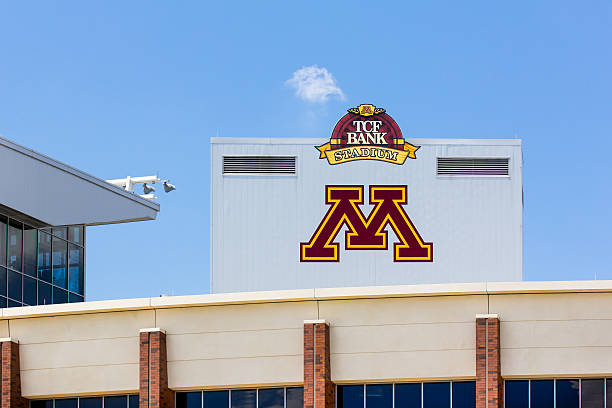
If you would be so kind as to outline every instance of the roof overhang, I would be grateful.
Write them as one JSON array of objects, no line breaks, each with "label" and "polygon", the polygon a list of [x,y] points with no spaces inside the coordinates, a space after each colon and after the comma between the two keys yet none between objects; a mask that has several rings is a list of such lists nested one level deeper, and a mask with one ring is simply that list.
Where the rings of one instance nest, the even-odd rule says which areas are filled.
[{"label": "roof overhang", "polygon": [[155,219],[160,209],[159,204],[151,201],[112,185],[98,178],[8,140],[0,137],[0,174],[4,175],[0,192],[0,204],[49,226],[78,224],[98,225]]}]

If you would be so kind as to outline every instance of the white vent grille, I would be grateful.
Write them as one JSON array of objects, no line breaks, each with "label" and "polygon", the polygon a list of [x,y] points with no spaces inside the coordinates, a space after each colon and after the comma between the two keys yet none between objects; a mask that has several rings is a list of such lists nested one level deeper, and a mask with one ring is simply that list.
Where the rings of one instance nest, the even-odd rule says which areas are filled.
[{"label": "white vent grille", "polygon": [[509,158],[475,158],[439,157],[437,160],[437,175],[442,176],[509,176]]},{"label": "white vent grille", "polygon": [[237,174],[258,175],[296,175],[296,156],[258,156],[250,155],[248,156],[223,156],[223,174],[228,175]]}]

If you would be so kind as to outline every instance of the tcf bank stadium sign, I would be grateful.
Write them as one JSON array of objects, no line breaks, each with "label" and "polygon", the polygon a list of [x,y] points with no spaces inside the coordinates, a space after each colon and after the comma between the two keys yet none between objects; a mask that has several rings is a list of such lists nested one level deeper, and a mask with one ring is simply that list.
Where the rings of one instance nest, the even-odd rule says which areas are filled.
[{"label": "tcf bank stadium sign", "polygon": [[[407,185],[369,185],[368,200],[373,209],[367,216],[362,212],[361,208],[365,201],[365,185],[326,185],[325,190],[325,202],[329,208],[309,240],[300,244],[300,262],[340,262],[339,243],[334,241],[342,228],[346,226],[345,239],[345,250],[389,250],[388,226],[398,239],[393,246],[393,262],[433,262],[433,243],[424,241],[417,229],[404,209],[407,202]],[[378,160],[402,165],[408,157],[416,159],[415,152],[420,148],[405,141],[397,124],[383,109],[370,105],[361,105],[357,108],[352,108],[336,125],[329,143],[316,147],[321,153],[320,158],[326,158],[331,165],[357,160]]]},{"label": "tcf bank stadium sign", "polygon": [[412,159],[416,158],[415,152],[420,148],[405,141],[399,127],[392,117],[387,114],[385,110],[370,104],[363,104],[355,108],[348,109],[348,113],[339,120],[334,129],[329,142],[316,147],[320,152],[320,159],[326,159],[332,165],[358,160],[377,160],[402,165],[408,157]]}]

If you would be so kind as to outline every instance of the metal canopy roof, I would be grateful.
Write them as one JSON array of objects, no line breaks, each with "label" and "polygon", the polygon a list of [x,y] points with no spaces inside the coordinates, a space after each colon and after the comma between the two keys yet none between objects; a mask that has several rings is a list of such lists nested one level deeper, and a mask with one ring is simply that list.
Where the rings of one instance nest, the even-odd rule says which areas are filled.
[{"label": "metal canopy roof", "polygon": [[160,209],[159,204],[133,194],[84,172],[8,140],[0,137],[0,173],[3,177],[0,192],[0,205],[7,207],[50,226],[78,224],[97,225],[155,219]]}]

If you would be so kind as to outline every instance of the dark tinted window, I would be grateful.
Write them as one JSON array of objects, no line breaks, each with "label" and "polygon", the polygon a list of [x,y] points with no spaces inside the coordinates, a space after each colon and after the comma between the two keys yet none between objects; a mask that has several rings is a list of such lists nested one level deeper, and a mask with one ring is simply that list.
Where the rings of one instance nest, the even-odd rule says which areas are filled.
[{"label": "dark tinted window", "polygon": [[69,399],[56,399],[55,402],[55,408],[77,408],[78,403],[76,398],[71,398]]},{"label": "dark tinted window", "polygon": [[63,288],[67,288],[67,254],[68,256],[67,244],[66,242],[56,238],[53,238],[52,245],[53,283],[53,285],[58,286]]},{"label": "dark tinted window", "polygon": [[423,408],[450,408],[450,383],[445,382],[443,383],[423,383]]},{"label": "dark tinted window", "polygon": [[102,408],[102,397],[89,397],[85,398],[80,398],[79,403],[79,408]]},{"label": "dark tinted window", "polygon": [[8,266],[13,269],[20,271],[22,270],[22,232],[23,226],[21,223],[11,220],[9,221],[8,238]]},{"label": "dark tinted window", "polygon": [[6,256],[7,240],[6,242],[7,234],[7,223],[8,221],[6,217],[0,215],[0,265],[6,265]]},{"label": "dark tinted window", "polygon": [[393,386],[390,384],[375,384],[371,385],[366,385],[366,408],[393,408]]},{"label": "dark tinted window", "polygon": [[337,399],[337,408],[362,408],[364,405],[364,387],[361,385],[344,385],[342,386],[338,386],[337,391],[338,392]]},{"label": "dark tinted window", "polygon": [[410,383],[408,384],[395,384],[395,408],[421,408],[421,383]]},{"label": "dark tinted window", "polygon": [[53,408],[53,400],[32,400],[31,403],[31,408]]},{"label": "dark tinted window", "polygon": [[37,261],[37,243],[38,237],[37,230],[24,224],[23,263],[23,272],[28,275],[36,277]]},{"label": "dark tinted window", "polygon": [[227,408],[229,405],[229,391],[204,391],[204,408]]},{"label": "dark tinted window", "polygon": [[129,394],[128,399],[129,408],[139,408],[139,395],[130,395]]},{"label": "dark tinted window", "polygon": [[180,392],[176,394],[176,408],[202,408],[202,392]]},{"label": "dark tinted window", "polygon": [[476,404],[475,399],[475,381],[471,381],[467,382],[452,382],[452,404],[453,408],[475,408]]},{"label": "dark tinted window", "polygon": [[69,303],[82,302],[84,301],[84,297],[82,296],[71,293],[69,293]]},{"label": "dark tinted window", "polygon": [[3,308],[7,307],[7,299],[4,297],[0,296],[0,307]]},{"label": "dark tinted window", "polygon": [[52,304],[51,291],[51,285],[39,281],[38,284],[38,304],[41,305]]},{"label": "dark tinted window", "polygon": [[81,226],[72,226],[68,227],[68,241],[70,241],[78,244],[83,245],[83,227]]},{"label": "dark tinted window", "polygon": [[236,390],[231,392],[231,408],[256,408],[256,390]]},{"label": "dark tinted window", "polygon": [[556,380],[556,402],[557,408],[579,408],[579,380]]},{"label": "dark tinted window", "polygon": [[127,396],[123,395],[125,396],[114,396],[104,397],[104,408],[127,408]]},{"label": "dark tinted window", "polygon": [[22,301],[22,274],[9,270],[8,271],[7,279],[8,281],[8,297],[17,301]]},{"label": "dark tinted window", "polygon": [[28,305],[37,305],[37,283],[35,279],[27,276],[23,276],[23,302]]},{"label": "dark tinted window", "polygon": [[258,389],[258,408],[284,408],[284,388],[275,388],[273,389]]},{"label": "dark tinted window", "polygon": [[60,288],[54,287],[53,286],[52,300],[53,304],[67,303],[68,301],[68,293],[67,291]]},{"label": "dark tinted window", "polygon": [[38,277],[43,280],[47,282],[51,282],[51,267],[52,263],[51,246],[51,236],[43,232],[39,232],[38,243]]},{"label": "dark tinted window", "polygon": [[582,380],[581,389],[581,408],[604,408],[604,379],[586,379]]},{"label": "dark tinted window", "polygon": [[8,299],[7,302],[7,307],[21,307],[22,305],[22,303],[20,302],[14,301],[10,299]]},{"label": "dark tinted window", "polygon": [[301,387],[286,388],[286,408],[303,408],[303,388]]},{"label": "dark tinted window", "polygon": [[79,294],[83,294],[84,266],[84,262],[83,249],[73,244],[69,244],[68,260],[69,262],[68,276],[69,282],[69,290]]},{"label": "dark tinted window", "polygon": [[6,296],[7,284],[7,271],[4,267],[0,267],[0,296]]},{"label": "dark tinted window", "polygon": [[531,408],[554,408],[554,395],[553,386],[554,382],[551,380],[531,380]]}]

